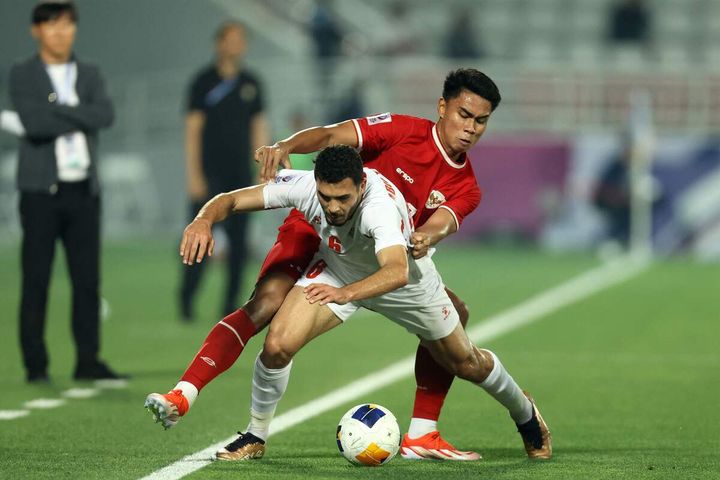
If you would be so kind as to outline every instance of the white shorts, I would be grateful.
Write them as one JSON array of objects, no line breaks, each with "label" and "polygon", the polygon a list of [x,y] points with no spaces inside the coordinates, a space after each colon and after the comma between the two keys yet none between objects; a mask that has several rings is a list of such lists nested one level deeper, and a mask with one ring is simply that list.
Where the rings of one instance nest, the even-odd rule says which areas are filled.
[{"label": "white shorts", "polygon": [[[340,320],[345,321],[361,307],[378,313],[407,329],[411,333],[415,334],[426,340],[436,340],[448,336],[456,327],[459,322],[459,316],[445,290],[444,284],[431,259],[426,257],[414,263],[418,266],[411,273],[411,281],[405,286],[381,296],[341,305],[333,303],[326,304]],[[328,265],[321,269],[314,268],[322,257],[319,252],[310,264],[311,265],[295,285],[303,287],[314,283],[330,285],[339,288],[345,285]]]}]

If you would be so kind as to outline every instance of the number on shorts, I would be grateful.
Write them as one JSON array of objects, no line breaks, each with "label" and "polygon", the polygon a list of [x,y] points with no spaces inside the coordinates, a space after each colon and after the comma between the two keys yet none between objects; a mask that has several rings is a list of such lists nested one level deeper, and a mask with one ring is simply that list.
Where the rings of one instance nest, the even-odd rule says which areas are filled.
[{"label": "number on shorts", "polygon": [[327,265],[325,261],[321,259],[321,260],[318,261],[311,267],[306,275],[307,278],[311,279],[315,278],[320,275]]}]

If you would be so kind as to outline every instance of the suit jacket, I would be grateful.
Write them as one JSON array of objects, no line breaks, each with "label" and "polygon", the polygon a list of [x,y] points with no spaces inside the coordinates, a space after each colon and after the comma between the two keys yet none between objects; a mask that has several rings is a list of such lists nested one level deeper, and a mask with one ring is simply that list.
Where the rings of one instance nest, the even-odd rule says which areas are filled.
[{"label": "suit jacket", "polygon": [[87,139],[90,161],[88,173],[92,192],[97,194],[99,190],[97,170],[97,144],[98,130],[110,126],[114,119],[113,106],[106,92],[104,82],[97,67],[73,59],[77,64],[77,77],[76,86],[79,102],[77,106],[62,105],[57,102],[58,96],[54,90],[51,80],[39,55],[35,55],[27,60],[14,65],[10,72],[9,90],[11,101],[25,128],[26,134],[20,141],[19,163],[17,171],[17,184],[20,191],[54,193],[57,189],[58,178],[57,161],[55,154],[55,139],[64,134],[75,131],[82,131]]}]

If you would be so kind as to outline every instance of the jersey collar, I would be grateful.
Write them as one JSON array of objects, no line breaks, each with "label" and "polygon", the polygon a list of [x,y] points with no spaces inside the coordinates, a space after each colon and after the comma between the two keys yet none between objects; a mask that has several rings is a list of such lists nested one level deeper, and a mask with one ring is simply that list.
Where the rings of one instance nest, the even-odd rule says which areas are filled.
[{"label": "jersey collar", "polygon": [[435,145],[447,163],[452,167],[457,169],[461,169],[465,167],[467,163],[467,158],[465,154],[461,155],[463,159],[462,163],[458,163],[452,160],[448,155],[444,147],[440,141],[437,131],[437,126],[435,123],[432,128],[432,134]]}]

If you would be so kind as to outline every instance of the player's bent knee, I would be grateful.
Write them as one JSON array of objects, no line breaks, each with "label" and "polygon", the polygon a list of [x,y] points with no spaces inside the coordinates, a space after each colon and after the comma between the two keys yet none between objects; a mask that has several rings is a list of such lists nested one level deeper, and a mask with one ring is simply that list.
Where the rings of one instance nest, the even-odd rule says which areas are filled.
[{"label": "player's bent knee", "polygon": [[480,349],[474,346],[472,346],[478,361],[481,374],[483,381],[491,373],[494,367],[495,363],[495,355],[491,351],[484,349]]},{"label": "player's bent knee", "polygon": [[264,365],[268,368],[274,369],[283,368],[289,364],[296,352],[291,349],[283,340],[270,334],[266,337],[261,358]]},{"label": "player's bent knee", "polygon": [[468,360],[462,363],[458,364],[455,368],[455,375],[460,378],[473,382],[478,382],[481,376],[480,371],[476,362],[473,362],[470,358]]},{"label": "player's bent knee", "polygon": [[453,375],[461,378],[465,378],[470,375],[471,375],[472,369],[469,365],[472,360],[470,357],[464,359],[450,358],[436,359],[447,371]]},{"label": "player's bent knee", "polygon": [[476,383],[480,383],[486,379],[492,370],[493,366],[492,357],[487,351],[482,352],[474,346],[472,353],[467,358],[460,362],[454,362],[453,366],[454,374],[458,377]]}]

